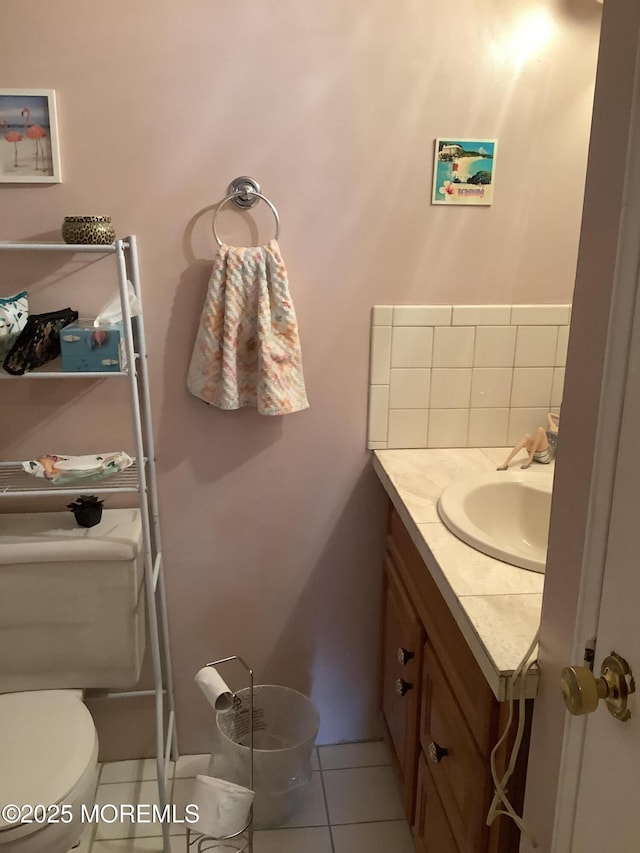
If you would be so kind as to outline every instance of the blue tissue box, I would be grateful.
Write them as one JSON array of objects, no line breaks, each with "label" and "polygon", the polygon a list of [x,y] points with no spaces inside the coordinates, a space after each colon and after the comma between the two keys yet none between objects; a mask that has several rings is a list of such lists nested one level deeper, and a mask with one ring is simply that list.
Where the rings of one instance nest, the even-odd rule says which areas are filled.
[{"label": "blue tissue box", "polygon": [[126,357],[122,322],[95,328],[92,320],[81,320],[62,328],[60,335],[60,340],[63,371],[68,372],[119,372],[126,369]]}]

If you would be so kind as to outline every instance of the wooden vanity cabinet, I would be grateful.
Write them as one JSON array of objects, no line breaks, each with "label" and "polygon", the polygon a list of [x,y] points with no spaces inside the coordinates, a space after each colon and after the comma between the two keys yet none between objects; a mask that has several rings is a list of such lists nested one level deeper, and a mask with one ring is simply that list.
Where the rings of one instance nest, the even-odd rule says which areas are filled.
[{"label": "wooden vanity cabinet", "polygon": [[[494,789],[489,766],[490,753],[503,730],[508,713],[508,705],[497,701],[428,569],[394,507],[390,507],[385,565],[382,673],[382,711],[407,814],[418,853],[518,853],[519,833],[512,821],[499,816],[490,828],[485,824]],[[508,785],[510,799],[517,811],[522,805],[529,733],[528,723],[516,770]],[[497,756],[498,771],[503,771],[511,749],[511,740]]]},{"label": "wooden vanity cabinet", "polygon": [[424,640],[424,629],[391,561],[387,558],[385,574],[384,607],[384,634],[383,643],[384,655],[382,671],[382,708],[397,761],[397,766],[403,803],[408,821],[413,816],[418,755],[420,686]]},{"label": "wooden vanity cabinet", "polygon": [[460,853],[443,805],[428,767],[424,753],[419,753],[418,766],[415,819],[412,827],[413,831],[416,853]]}]

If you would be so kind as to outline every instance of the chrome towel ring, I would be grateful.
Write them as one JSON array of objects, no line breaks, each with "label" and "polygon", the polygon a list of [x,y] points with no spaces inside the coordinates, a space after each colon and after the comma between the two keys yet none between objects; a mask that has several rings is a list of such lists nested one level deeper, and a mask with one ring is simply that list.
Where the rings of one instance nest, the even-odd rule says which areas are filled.
[{"label": "chrome towel ring", "polygon": [[246,176],[242,176],[233,180],[227,189],[227,195],[218,206],[214,214],[213,221],[213,230],[214,236],[219,246],[224,245],[217,233],[215,225],[217,216],[224,205],[231,201],[242,209],[250,209],[261,200],[265,202],[271,210],[275,218],[276,230],[274,239],[278,240],[280,229],[280,224],[278,212],[272,202],[260,192],[260,185],[253,179]]}]

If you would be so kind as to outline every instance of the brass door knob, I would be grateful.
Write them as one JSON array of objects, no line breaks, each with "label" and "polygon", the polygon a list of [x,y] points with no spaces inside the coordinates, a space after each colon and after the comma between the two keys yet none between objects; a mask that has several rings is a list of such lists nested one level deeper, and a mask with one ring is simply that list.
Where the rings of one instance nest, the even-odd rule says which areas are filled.
[{"label": "brass door knob", "polygon": [[622,721],[628,720],[631,714],[627,706],[628,694],[635,692],[635,682],[627,661],[616,653],[612,652],[601,664],[601,673],[598,678],[588,667],[566,667],[561,672],[561,686],[564,703],[571,715],[581,715],[591,713],[597,708],[600,699],[604,699],[607,708],[612,715]]},{"label": "brass door knob", "polygon": [[413,686],[412,684],[407,682],[401,678],[396,679],[396,693],[402,698]]},{"label": "brass door knob", "polygon": [[447,748],[441,746],[435,742],[431,742],[428,747],[428,751],[429,759],[432,763],[436,764],[440,762],[443,757],[447,756],[449,752]]},{"label": "brass door knob", "polygon": [[397,651],[397,658],[398,662],[402,665],[406,665],[406,663],[414,657],[414,653],[401,646]]}]

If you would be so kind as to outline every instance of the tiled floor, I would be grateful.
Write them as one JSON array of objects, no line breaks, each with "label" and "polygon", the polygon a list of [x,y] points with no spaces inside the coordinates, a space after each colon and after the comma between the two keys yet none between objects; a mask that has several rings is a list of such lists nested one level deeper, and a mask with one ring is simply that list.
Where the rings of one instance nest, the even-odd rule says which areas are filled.
[{"label": "tiled floor", "polygon": [[[293,818],[282,828],[256,831],[254,837],[254,853],[392,853],[414,853],[412,837],[404,817],[399,795],[385,745],[381,741],[318,747],[313,753],[314,772],[300,808]],[[157,802],[157,788],[155,782],[155,760],[108,763],[102,766],[96,800],[98,804],[129,804]],[[125,825],[121,823],[88,824],[77,853],[144,853],[162,851],[161,824],[141,823]],[[189,792],[193,777],[207,771],[209,755],[181,756],[172,768],[170,788],[173,802],[177,804],[190,802]],[[184,825],[177,824],[171,828],[172,853],[187,853]]]}]

